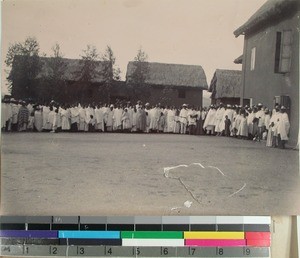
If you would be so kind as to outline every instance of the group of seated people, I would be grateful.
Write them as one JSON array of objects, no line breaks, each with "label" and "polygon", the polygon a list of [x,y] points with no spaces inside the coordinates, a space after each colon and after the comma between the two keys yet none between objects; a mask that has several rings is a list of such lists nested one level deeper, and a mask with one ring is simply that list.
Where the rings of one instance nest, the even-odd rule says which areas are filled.
[{"label": "group of seated people", "polygon": [[174,106],[163,106],[159,103],[155,105],[148,103],[143,104],[140,100],[135,105],[130,102],[118,101],[114,104],[90,103],[92,104],[61,104],[54,101],[42,105],[31,101],[16,100],[12,98],[2,100],[2,131],[13,132],[33,131],[40,132],[122,132],[167,133],[199,135],[209,134],[210,135],[234,137],[259,141],[264,139],[267,140],[267,146],[285,148],[285,143],[288,139],[289,128],[290,126],[288,117],[285,106],[276,105],[272,111],[260,103],[253,107],[233,105],[224,105],[221,103],[217,106],[211,105],[207,108],[202,108],[191,106],[184,104],[179,108]]}]

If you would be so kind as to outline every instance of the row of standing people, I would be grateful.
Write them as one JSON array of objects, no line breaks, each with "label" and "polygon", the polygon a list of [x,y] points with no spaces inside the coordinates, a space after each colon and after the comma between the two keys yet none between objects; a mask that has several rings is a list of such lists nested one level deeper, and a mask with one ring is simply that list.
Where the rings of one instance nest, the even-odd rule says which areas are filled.
[{"label": "row of standing people", "polygon": [[184,103],[180,109],[173,107],[163,107],[159,104],[152,106],[147,102],[144,106],[139,100],[135,106],[128,103],[125,105],[118,104],[109,106],[105,104],[93,105],[60,105],[52,101],[49,105],[35,105],[21,101],[17,101],[13,100],[6,100],[2,102],[2,128],[8,131],[48,131],[52,132],[67,131],[75,132],[79,131],[120,132],[151,132],[191,134],[205,134],[221,136],[230,136],[259,141],[263,139],[267,139],[267,146],[284,148],[287,140],[290,126],[288,117],[285,106],[275,105],[275,108],[271,111],[260,103],[252,108],[248,107],[225,105],[221,104],[218,106],[211,105],[208,110],[190,107]]},{"label": "row of standing people", "polygon": [[287,112],[286,111],[286,107],[276,104],[273,110],[270,110],[262,104],[260,103],[251,108],[246,106],[234,108],[230,105],[226,105],[221,104],[217,107],[211,105],[204,123],[204,127],[209,134],[220,136],[222,135],[227,136],[231,136],[258,141],[265,139],[267,147],[276,147],[285,148],[285,144],[288,139],[290,124]]},{"label": "row of standing people", "polygon": [[152,106],[148,103],[144,105],[139,101],[135,106],[128,102],[125,106],[118,104],[109,106],[105,104],[93,105],[63,105],[53,102],[48,105],[34,105],[23,101],[17,102],[13,100],[9,101],[3,101],[2,106],[3,113],[2,122],[2,128],[7,131],[49,131],[54,132],[65,131],[78,132],[76,131],[123,132],[151,132],[191,134],[204,134],[202,126],[206,114],[205,110],[196,109],[193,107],[189,108],[185,103],[181,109],[174,107],[164,107],[159,104]]}]

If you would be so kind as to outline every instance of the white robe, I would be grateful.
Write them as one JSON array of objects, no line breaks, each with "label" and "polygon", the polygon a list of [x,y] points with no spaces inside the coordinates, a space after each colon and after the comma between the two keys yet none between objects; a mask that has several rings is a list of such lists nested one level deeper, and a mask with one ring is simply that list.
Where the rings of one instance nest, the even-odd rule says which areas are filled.
[{"label": "white robe", "polygon": [[[221,107],[223,108],[219,108],[216,112],[215,117],[215,132],[222,132],[221,128],[223,128],[222,122],[224,111],[225,113],[225,108]],[[224,127],[225,129],[225,124]]]},{"label": "white robe", "polygon": [[100,109],[96,108],[95,111],[96,127],[96,129],[104,131],[104,116],[103,111],[100,107]]},{"label": "white robe", "polygon": [[215,124],[215,118],[216,110],[214,109],[210,109],[207,114],[203,127],[205,129],[209,126],[214,126]]},{"label": "white robe", "polygon": [[168,126],[167,130],[168,132],[172,132],[174,131],[175,119],[175,110],[170,109],[168,110],[167,119],[167,126]]},{"label": "white robe", "polygon": [[290,124],[289,119],[287,113],[280,113],[278,124],[277,133],[281,135],[280,136],[281,140],[288,140],[288,132],[289,134]]}]

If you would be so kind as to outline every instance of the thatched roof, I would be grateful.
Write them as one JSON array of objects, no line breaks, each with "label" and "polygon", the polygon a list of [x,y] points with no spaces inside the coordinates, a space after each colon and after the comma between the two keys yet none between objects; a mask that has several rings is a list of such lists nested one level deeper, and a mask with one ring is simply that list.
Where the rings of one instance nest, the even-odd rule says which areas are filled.
[{"label": "thatched roof", "polygon": [[216,98],[214,99],[223,98],[236,98],[240,97],[240,90],[242,83],[242,72],[237,70],[229,70],[217,69],[215,72],[208,90],[210,92],[212,92],[211,98]]},{"label": "thatched roof", "polygon": [[[83,61],[82,63],[80,59],[74,59],[62,58],[62,64],[64,72],[62,76],[62,79],[68,81],[76,81],[79,79],[80,75],[80,71],[83,66]],[[39,79],[43,77],[47,77],[52,74],[52,71],[50,66],[49,65],[49,61],[51,61],[51,57],[39,57],[39,60],[41,69],[39,73],[37,74],[36,79]],[[105,65],[109,62],[97,61],[95,63],[95,67],[94,78],[90,81],[95,82],[103,82],[104,80],[102,73],[104,70]],[[22,56],[15,56],[14,61],[15,62],[22,62],[22,60],[26,57]],[[12,68],[13,70],[14,68],[14,64]]]},{"label": "thatched roof", "polygon": [[137,68],[137,65],[147,66],[147,71],[145,75],[144,74],[146,84],[155,85],[169,86],[186,87],[194,87],[204,89],[206,90],[208,87],[206,76],[204,71],[202,67],[198,65],[169,64],[163,63],[141,62],[143,63],[133,62],[129,62],[127,67],[126,80],[128,82],[130,82],[134,73]]},{"label": "thatched roof", "polygon": [[[80,71],[83,66],[83,62],[79,59],[73,59],[64,58],[62,59],[65,70],[65,71],[63,75],[63,79],[69,81],[76,81],[79,79],[80,75]],[[103,77],[102,73],[104,69],[105,62],[101,61],[96,61],[95,63],[94,78],[90,81],[99,83],[104,81],[104,77]],[[41,71],[37,76],[37,78],[41,78],[43,76],[48,76],[51,72],[51,68],[47,65],[48,63],[49,58],[47,57],[42,57],[41,56],[40,61],[42,63],[42,67]]]},{"label": "thatched roof", "polygon": [[273,19],[274,20],[281,20],[285,14],[289,15],[291,11],[299,9],[299,0],[268,0],[265,4],[260,7],[249,19],[249,20],[233,32],[236,37],[240,35],[245,34],[250,31],[255,29]]},{"label": "thatched roof", "polygon": [[241,55],[234,60],[234,63],[237,64],[242,64],[243,60],[243,54]]}]

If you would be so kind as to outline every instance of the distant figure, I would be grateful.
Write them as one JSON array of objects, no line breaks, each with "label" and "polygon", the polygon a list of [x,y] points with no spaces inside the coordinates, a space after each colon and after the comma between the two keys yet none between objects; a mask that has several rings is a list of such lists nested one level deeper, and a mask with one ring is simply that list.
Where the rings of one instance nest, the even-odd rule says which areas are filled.
[{"label": "distant figure", "polygon": [[290,124],[289,120],[287,112],[286,114],[286,109],[283,105],[280,110],[280,115],[278,121],[278,127],[277,131],[278,135],[278,147],[282,149],[285,149],[285,144],[288,139],[289,130],[290,128]]},{"label": "distant figure", "polygon": [[182,108],[179,115],[180,123],[180,133],[182,134],[186,134],[187,121],[188,115],[187,105],[183,103]]},{"label": "distant figure", "polygon": [[225,136],[228,137],[230,136],[230,131],[231,121],[226,114],[225,118],[225,122],[224,120],[225,124]]},{"label": "distant figure", "polygon": [[27,109],[25,101],[22,101],[21,104],[21,106],[18,113],[18,131],[26,131],[29,119],[29,110]]}]

